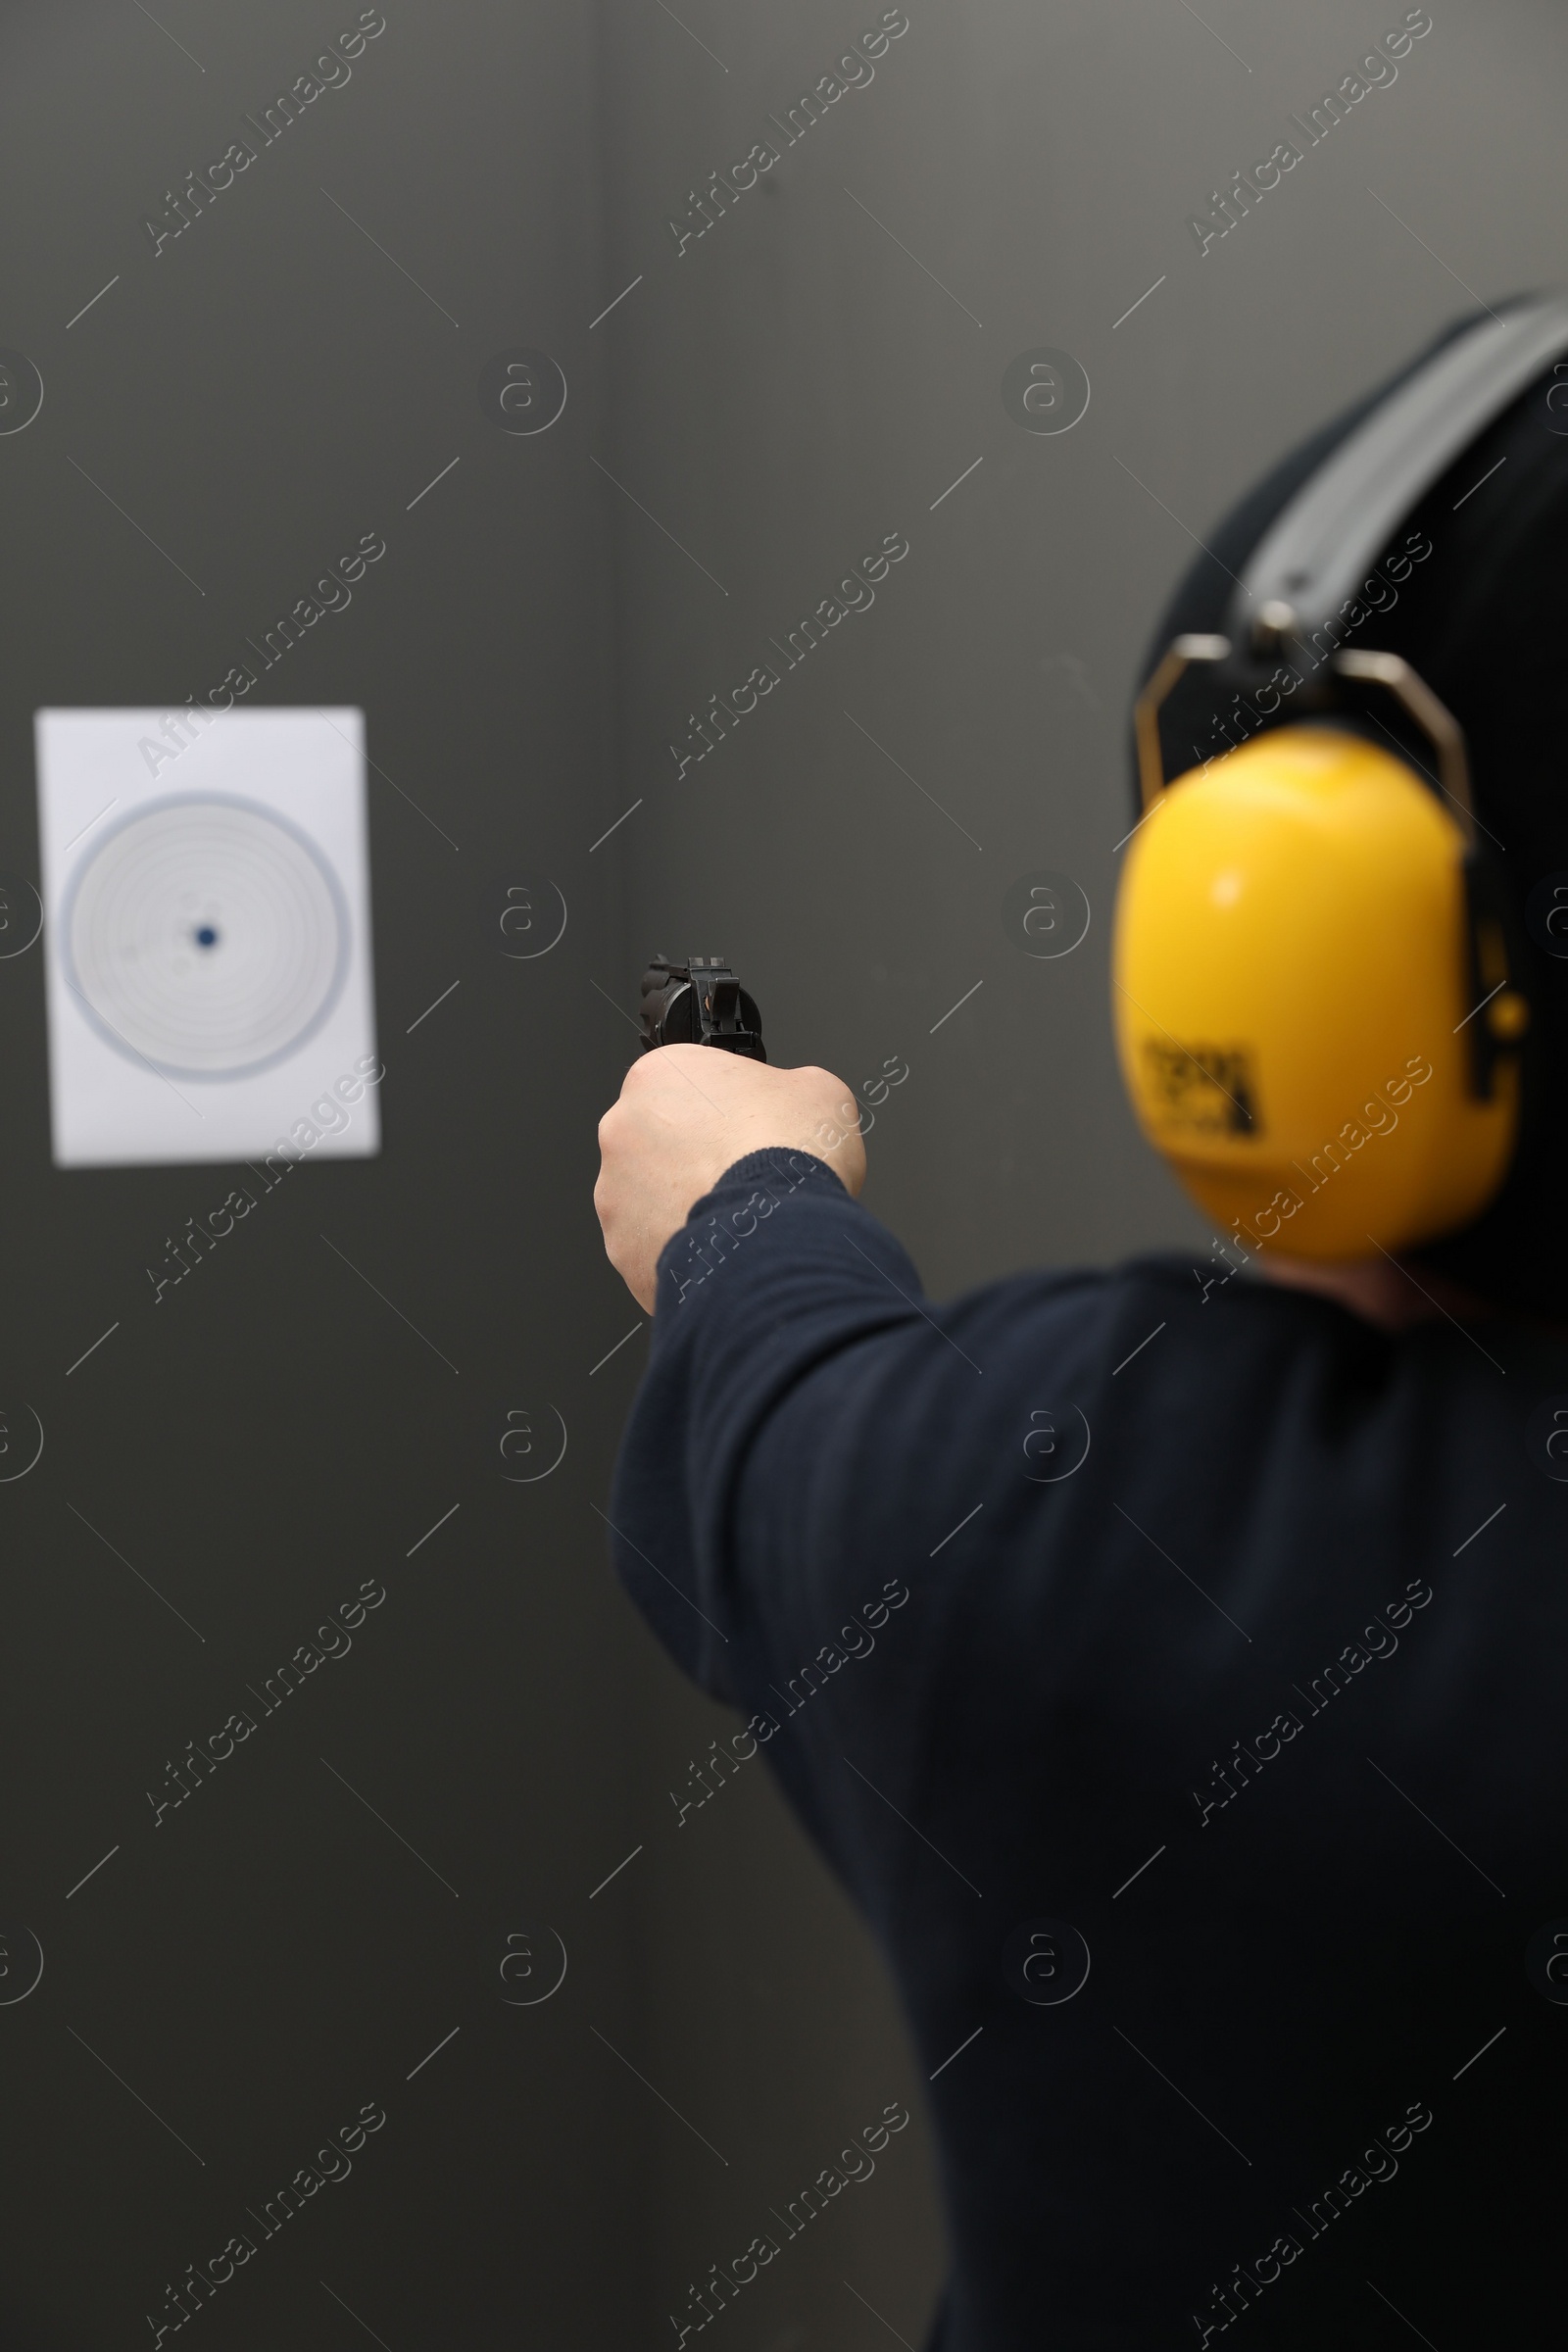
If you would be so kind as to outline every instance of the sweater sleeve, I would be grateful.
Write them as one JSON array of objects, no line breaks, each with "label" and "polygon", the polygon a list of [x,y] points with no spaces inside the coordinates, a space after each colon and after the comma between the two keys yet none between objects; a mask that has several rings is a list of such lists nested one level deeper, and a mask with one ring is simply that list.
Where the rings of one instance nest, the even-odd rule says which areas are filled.
[{"label": "sweater sleeve", "polygon": [[933,1774],[954,1786],[955,1743],[985,1738],[991,1705],[1016,1671],[1017,1628],[1046,1540],[1063,1538],[1082,1482],[1034,1484],[1042,1446],[1072,1447],[1075,1422],[1048,1410],[1075,1392],[1106,1338],[1101,1276],[1024,1276],[933,1307],[902,1245],[811,1155],[771,1151],[735,1163],[662,1254],[650,1362],[622,1445],[611,1513],[616,1568],[660,1640],[708,1692],[741,1709],[817,1839],[866,1899],[879,1869],[854,1773],[898,1807]]},{"label": "sweater sleeve", "polygon": [[803,1382],[812,1384],[812,1417],[836,1418],[866,1357],[920,1323],[923,1307],[918,1276],[895,1237],[855,1202],[825,1163],[807,1153],[770,1151],[740,1159],[695,1207],[661,1256],[650,1362],[623,1439],[611,1511],[614,1563],[633,1597],[675,1660],[713,1696],[745,1705],[731,1651],[771,1597],[790,1616],[789,1595],[752,1591],[758,1534],[768,1529],[768,1547],[804,1555],[809,1545],[817,1460],[803,1460],[783,1479],[747,1477],[759,1435]]}]

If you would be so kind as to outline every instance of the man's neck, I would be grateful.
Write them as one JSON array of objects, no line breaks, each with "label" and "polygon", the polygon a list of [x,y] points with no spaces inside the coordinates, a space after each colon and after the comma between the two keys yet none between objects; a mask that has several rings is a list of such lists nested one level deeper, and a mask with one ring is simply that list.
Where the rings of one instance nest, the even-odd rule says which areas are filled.
[{"label": "man's neck", "polygon": [[1333,1298],[1362,1319],[1385,1331],[1398,1332],[1443,1315],[1460,1321],[1487,1317],[1497,1311],[1489,1302],[1424,1266],[1418,1274],[1394,1257],[1349,1261],[1315,1261],[1263,1251],[1253,1261],[1254,1269],[1279,1285],[1314,1292]]}]

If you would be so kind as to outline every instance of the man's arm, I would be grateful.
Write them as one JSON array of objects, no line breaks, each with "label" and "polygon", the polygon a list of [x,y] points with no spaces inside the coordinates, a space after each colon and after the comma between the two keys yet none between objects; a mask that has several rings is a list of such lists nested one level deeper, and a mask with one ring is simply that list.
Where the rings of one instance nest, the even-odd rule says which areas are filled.
[{"label": "man's arm", "polygon": [[[851,1435],[886,1384],[900,1384],[901,1339],[931,1336],[921,1313],[919,1278],[897,1240],[853,1200],[821,1158],[780,1148],[748,1154],[729,1166],[667,1244],[658,1265],[651,1359],[622,1443],[611,1510],[618,1568],[646,1616],[680,1664],[711,1692],[745,1708],[794,1670],[793,1650],[808,1640],[808,1657],[837,1630],[845,1550],[866,1552],[843,1488],[847,1454],[869,1472],[868,1433]],[[899,1418],[883,1406],[884,1443]]]},{"label": "man's arm", "polygon": [[858,1131],[858,1108],[843,1082],[821,1068],[781,1069],[693,1045],[673,1045],[644,1056],[629,1068],[618,1101],[599,1123],[602,1168],[594,1196],[609,1257],[641,1306],[651,1313],[655,1300],[655,1270],[661,1251],[694,1205],[729,1167],[749,1153],[767,1148],[809,1152],[832,1168],[853,1197],[864,1183],[865,1157]]},{"label": "man's arm", "polygon": [[[1030,1405],[1059,1403],[1076,1391],[1107,1338],[1098,1276],[1028,1276],[933,1308],[904,1249],[832,1173],[825,1155],[864,1160],[838,1121],[845,1095],[826,1075],[735,1064],[733,1094],[719,1074],[706,1097],[662,1089],[662,1117],[625,1116],[672,1048],[640,1064],[606,1127],[600,1203],[612,1258],[655,1316],[650,1362],[623,1439],[610,1512],[617,1570],[652,1628],[686,1672],[749,1718],[805,1819],[852,1885],[869,1885],[877,1843],[839,1749],[847,1744],[880,1788],[914,1786],[932,1728],[952,1718],[965,1683],[1004,1693],[1021,1666],[1003,1563],[1025,1529],[1032,1584],[1044,1570],[1038,1543],[1076,1513],[1086,1480],[1032,1484]],[[767,1126],[778,1142],[731,1160],[740,1122],[725,1121],[724,1104]],[[974,1539],[986,1530],[986,1610],[974,1613]],[[703,1085],[726,1058],[694,1047],[684,1056]],[[718,1160],[716,1182],[696,1200],[697,1173]]]}]

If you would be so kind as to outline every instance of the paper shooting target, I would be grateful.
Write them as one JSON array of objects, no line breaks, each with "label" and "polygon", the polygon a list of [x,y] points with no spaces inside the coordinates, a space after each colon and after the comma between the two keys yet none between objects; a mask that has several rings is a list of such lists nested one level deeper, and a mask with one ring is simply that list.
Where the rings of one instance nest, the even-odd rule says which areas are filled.
[{"label": "paper shooting target", "polygon": [[270,1066],[295,1051],[326,1018],[342,987],[349,960],[349,923],[344,895],[327,861],[303,832],[274,812],[237,798],[214,795],[169,799],[142,807],[84,852],[63,907],[65,976],[104,1038],[143,1065],[189,1079],[233,1079]]}]

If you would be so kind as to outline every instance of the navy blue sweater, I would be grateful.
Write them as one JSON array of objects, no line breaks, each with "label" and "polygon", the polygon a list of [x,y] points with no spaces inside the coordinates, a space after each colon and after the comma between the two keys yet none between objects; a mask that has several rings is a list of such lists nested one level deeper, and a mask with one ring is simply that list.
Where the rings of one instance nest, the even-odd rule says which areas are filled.
[{"label": "navy blue sweater", "polygon": [[747,1717],[797,1813],[869,1922],[895,1977],[929,2088],[953,2263],[932,2344],[947,2352],[1240,2343],[1264,2348],[1539,2341],[1561,2254],[1568,1984],[1568,1345],[1521,1325],[1435,1321],[1391,1338],[1325,1300],[1176,1258],[1002,1281],[936,1308],[899,1243],[811,1156],[772,1152],[732,1166],[662,1254],[650,1365],[627,1429],[615,1483],[616,1566],[661,1640],[698,1683]]}]

